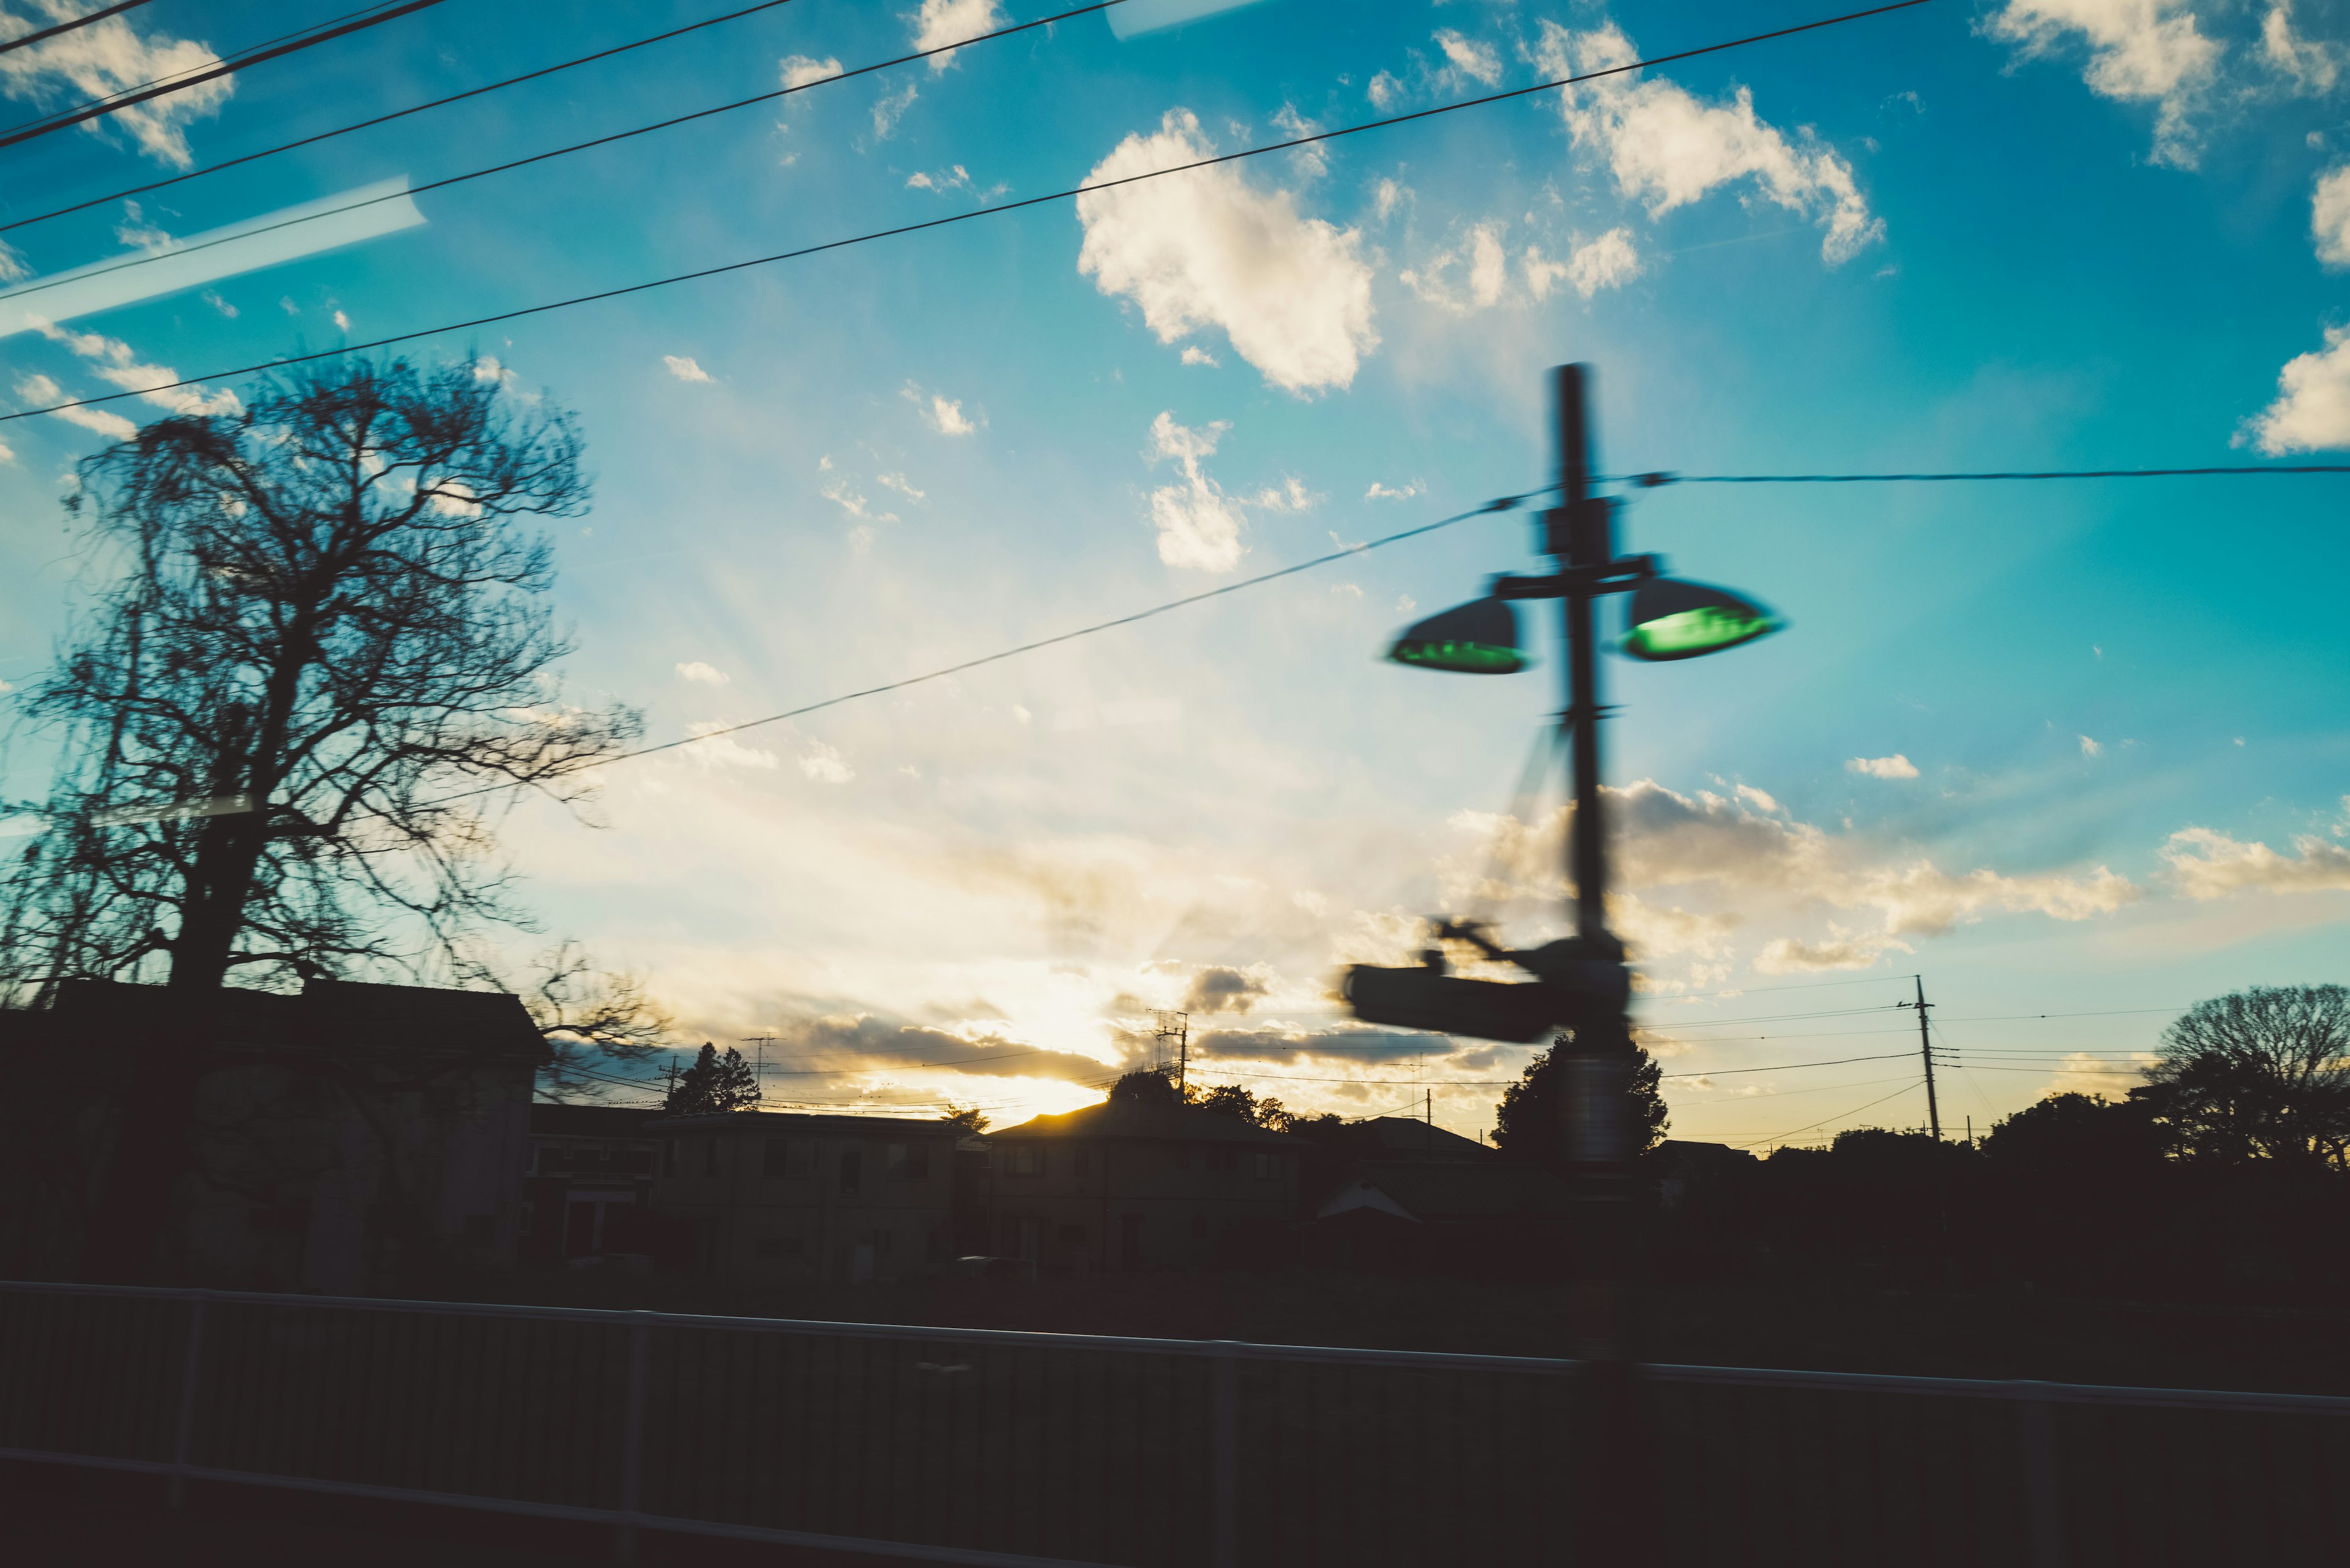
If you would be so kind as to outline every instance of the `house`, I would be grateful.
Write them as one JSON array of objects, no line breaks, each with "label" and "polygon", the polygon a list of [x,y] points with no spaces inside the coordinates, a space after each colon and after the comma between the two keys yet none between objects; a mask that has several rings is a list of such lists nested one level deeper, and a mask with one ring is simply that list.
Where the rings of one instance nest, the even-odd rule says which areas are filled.
[{"label": "house", "polygon": [[1376,1140],[1379,1158],[1393,1160],[1430,1159],[1458,1162],[1498,1158],[1498,1151],[1483,1143],[1434,1126],[1431,1120],[1389,1116],[1367,1118],[1361,1124]]},{"label": "house", "polygon": [[660,1145],[650,1196],[655,1215],[692,1227],[692,1268],[704,1275],[754,1283],[806,1280],[854,1283],[941,1270],[949,1259],[958,1126],[942,1120],[745,1111],[650,1119],[641,1129]]},{"label": "house", "polygon": [[626,1219],[650,1205],[660,1141],[644,1131],[646,1124],[662,1115],[658,1107],[636,1108],[584,1105],[535,1104],[529,1113],[531,1162],[523,1187],[522,1255],[542,1261],[637,1251],[638,1237],[627,1233]]},{"label": "house", "polygon": [[1323,1266],[1388,1272],[1477,1275],[1544,1273],[1563,1263],[1572,1204],[1566,1182],[1537,1165],[1491,1158],[1469,1161],[1399,1160],[1367,1162],[1319,1206],[1310,1230],[1306,1255]]},{"label": "house", "polygon": [[73,1278],[82,1265],[85,1224],[109,1181],[113,1129],[121,1124],[130,1064],[150,1042],[171,1039],[203,1063],[190,1095],[190,1156],[174,1179],[154,1277],[207,1286],[356,1293],[391,1286],[431,1265],[509,1262],[516,1255],[531,1089],[546,1044],[521,1002],[511,994],[310,979],[298,992],[220,990],[193,1010],[187,996],[158,987],[90,981],[63,982],[47,1008],[0,1012],[0,1054],[17,1083],[37,1078],[40,1095],[14,1097],[0,1116],[0,1271]]},{"label": "house", "polygon": [[1303,1142],[1202,1107],[1118,1099],[1027,1122],[991,1136],[993,1251],[1035,1262],[1046,1270],[1195,1269],[1281,1231],[1294,1218]]}]

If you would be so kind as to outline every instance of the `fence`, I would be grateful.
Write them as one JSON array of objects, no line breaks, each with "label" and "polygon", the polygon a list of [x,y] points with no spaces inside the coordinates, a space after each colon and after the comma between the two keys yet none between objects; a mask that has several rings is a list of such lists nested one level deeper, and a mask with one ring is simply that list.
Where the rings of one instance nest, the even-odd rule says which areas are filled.
[{"label": "fence", "polygon": [[[0,1282],[0,1458],[107,1467],[188,1480],[281,1487],[609,1524],[624,1558],[649,1528],[962,1563],[1186,1568],[1573,1562],[1564,1497],[1575,1364],[1521,1358],[225,1293]],[[2350,1503],[2337,1494],[2350,1455],[2350,1399],[1649,1366],[1639,1379],[1657,1562],[1673,1564],[2288,1565],[2350,1563]]]}]

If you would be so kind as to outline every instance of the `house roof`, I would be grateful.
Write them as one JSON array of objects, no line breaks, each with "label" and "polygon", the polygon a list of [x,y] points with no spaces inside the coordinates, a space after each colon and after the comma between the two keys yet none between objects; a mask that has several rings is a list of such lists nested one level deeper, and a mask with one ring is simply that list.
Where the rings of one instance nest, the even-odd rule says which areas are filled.
[{"label": "house roof", "polygon": [[1302,1140],[1247,1124],[1235,1117],[1205,1108],[1131,1100],[1106,1101],[1064,1114],[1040,1116],[1018,1126],[988,1134],[992,1141],[1028,1138],[1100,1138],[1189,1142],[1227,1142],[1274,1147],[1298,1146]]},{"label": "house roof", "polygon": [[958,1125],[936,1118],[911,1118],[775,1111],[739,1111],[675,1116],[655,1116],[642,1126],[649,1134],[710,1131],[763,1132],[776,1136],[793,1132],[875,1136],[887,1131],[903,1135],[961,1136]]},{"label": "house roof", "polygon": [[530,1131],[533,1136],[627,1137],[640,1136],[646,1124],[660,1116],[657,1108],[537,1103],[530,1106]]},{"label": "house roof", "polygon": [[1376,1208],[1426,1222],[1564,1217],[1569,1210],[1570,1194],[1565,1182],[1540,1166],[1504,1160],[1453,1162],[1412,1160],[1367,1162],[1351,1180],[1321,1206],[1316,1218],[1326,1218],[1357,1208]]},{"label": "house roof", "polygon": [[1368,1118],[1365,1124],[1376,1134],[1382,1147],[1397,1158],[1434,1158],[1443,1160],[1491,1160],[1498,1158],[1498,1151],[1482,1143],[1432,1125],[1421,1119],[1403,1116],[1383,1116]]},{"label": "house roof", "polygon": [[519,998],[502,992],[314,980],[296,993],[229,987],[209,994],[201,1011],[193,998],[164,987],[87,980],[62,982],[49,1009],[13,1015],[23,1035],[66,1036],[205,1026],[217,1045],[234,1050],[307,1052],[328,1049],[396,1055],[503,1057],[536,1063],[546,1057],[546,1044]]}]

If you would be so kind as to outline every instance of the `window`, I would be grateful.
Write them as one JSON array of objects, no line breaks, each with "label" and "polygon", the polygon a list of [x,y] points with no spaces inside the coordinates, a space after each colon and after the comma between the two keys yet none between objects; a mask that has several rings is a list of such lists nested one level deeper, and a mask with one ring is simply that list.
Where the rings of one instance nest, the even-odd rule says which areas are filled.
[{"label": "window", "polygon": [[861,1190],[861,1152],[854,1150],[842,1152],[838,1165],[840,1192],[848,1195],[856,1194]]},{"label": "window", "polygon": [[886,1173],[892,1180],[927,1180],[929,1174],[929,1150],[926,1144],[892,1143],[886,1145]]},{"label": "window", "polygon": [[1261,1151],[1253,1154],[1254,1176],[1259,1179],[1277,1179],[1281,1173],[1278,1156],[1269,1151]]},{"label": "window", "polygon": [[764,1143],[762,1175],[769,1178],[805,1177],[811,1172],[810,1146],[803,1139],[768,1138]]},{"label": "window", "polygon": [[1034,1144],[1022,1144],[1012,1147],[1010,1154],[1010,1174],[1016,1177],[1044,1175],[1043,1150]]},{"label": "window", "polygon": [[662,1174],[674,1177],[678,1172],[678,1151],[681,1139],[668,1138],[662,1142]]},{"label": "window", "polygon": [[1074,1172],[1076,1177],[1083,1178],[1089,1176],[1091,1164],[1091,1149],[1081,1146],[1074,1151]]},{"label": "window", "polygon": [[755,1256],[763,1260],[784,1261],[795,1261],[804,1258],[806,1250],[804,1239],[795,1237],[770,1237],[758,1239],[754,1244]]},{"label": "window", "polygon": [[718,1137],[712,1136],[705,1140],[705,1175],[717,1175],[721,1168],[721,1148],[722,1141]]},{"label": "window", "polygon": [[1208,1152],[1207,1166],[1211,1170],[1230,1171],[1236,1169],[1237,1149],[1229,1144],[1211,1147]]}]

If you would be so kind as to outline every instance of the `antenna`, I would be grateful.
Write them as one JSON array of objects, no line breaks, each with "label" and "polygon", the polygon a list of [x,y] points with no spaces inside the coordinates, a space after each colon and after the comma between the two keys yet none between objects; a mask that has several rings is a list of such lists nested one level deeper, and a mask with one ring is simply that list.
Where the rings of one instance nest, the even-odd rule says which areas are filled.
[{"label": "antenna", "polygon": [[1188,1065],[1188,1012],[1160,1010],[1154,1012],[1154,1069],[1163,1074],[1172,1069],[1180,1096],[1185,1088]]},{"label": "antenna", "polygon": [[758,1108],[764,1108],[764,1045],[777,1037],[771,1032],[761,1036],[743,1038],[742,1044],[754,1044],[755,1047],[755,1104]]}]

